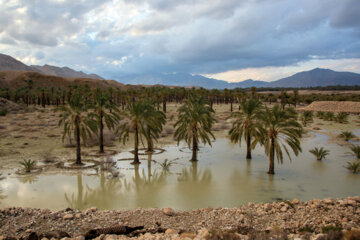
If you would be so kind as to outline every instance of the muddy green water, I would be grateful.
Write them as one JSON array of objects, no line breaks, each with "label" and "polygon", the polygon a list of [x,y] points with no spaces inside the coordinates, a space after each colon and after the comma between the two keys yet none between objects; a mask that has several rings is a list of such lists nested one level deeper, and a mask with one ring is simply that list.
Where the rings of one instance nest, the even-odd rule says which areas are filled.
[{"label": "muddy green water", "polygon": [[[175,145],[164,146],[165,152],[160,154],[151,156],[143,155],[141,163],[138,167],[131,166],[129,161],[118,161],[118,159],[131,157],[132,153],[124,152],[113,156],[120,176],[114,179],[109,172],[95,171],[86,171],[73,175],[41,175],[34,177],[18,178],[13,174],[0,181],[0,207],[15,206],[57,209],[63,209],[67,207],[82,209],[96,206],[100,209],[119,209],[143,207],[147,208],[171,206],[176,209],[185,209],[222,206],[227,207],[235,207],[248,202],[268,202],[280,199],[293,199],[308,200],[316,198],[339,197],[345,197],[360,194],[360,175],[354,175],[344,168],[346,162],[354,159],[347,147],[328,143],[328,136],[314,133],[315,137],[303,139],[302,144],[303,151],[298,157],[294,156],[291,163],[286,157],[282,165],[275,164],[276,176],[267,175],[268,160],[262,147],[257,147],[254,151],[252,160],[245,160],[245,145],[241,148],[237,145],[231,144],[228,139],[217,139],[213,144],[212,148],[207,146],[202,148],[198,156],[199,163],[190,163],[191,152],[183,144],[179,147]],[[307,151],[315,146],[319,147],[323,146],[331,151],[326,160],[318,161]],[[166,159],[175,161],[168,172],[164,172],[160,164]]]}]

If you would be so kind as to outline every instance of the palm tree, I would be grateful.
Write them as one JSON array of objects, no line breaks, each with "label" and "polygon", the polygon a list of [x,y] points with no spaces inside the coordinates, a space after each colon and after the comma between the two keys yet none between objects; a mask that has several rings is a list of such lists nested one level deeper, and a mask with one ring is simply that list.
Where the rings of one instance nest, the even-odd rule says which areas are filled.
[{"label": "palm tree", "polygon": [[304,111],[301,117],[301,120],[304,127],[306,127],[308,123],[312,122],[313,120],[313,112],[311,111]]},{"label": "palm tree", "polygon": [[257,135],[252,145],[255,146],[259,142],[264,146],[266,155],[270,156],[269,157],[269,167],[268,174],[274,174],[274,159],[276,154],[277,161],[281,163],[283,162],[283,154],[282,150],[284,149],[291,161],[289,150],[286,144],[292,149],[296,156],[301,152],[300,141],[302,134],[303,129],[301,125],[297,121],[297,113],[291,108],[283,110],[280,105],[275,105],[272,109],[265,107],[264,111],[260,112],[259,117],[259,122],[257,122]]},{"label": "palm tree", "polygon": [[242,137],[246,141],[247,149],[246,159],[251,159],[251,139],[256,133],[255,125],[261,106],[261,102],[256,99],[252,98],[240,103],[240,111],[232,113],[229,118],[236,118],[232,125],[232,127],[229,132],[230,138],[232,142],[241,144]]},{"label": "palm tree", "polygon": [[178,120],[174,126],[176,129],[175,133],[175,137],[179,143],[183,139],[188,145],[190,149],[192,144],[192,157],[190,161],[197,161],[197,152],[199,149],[198,145],[200,139],[204,144],[208,143],[211,147],[211,142],[210,137],[215,138],[211,131],[212,125],[216,120],[213,115],[214,111],[208,103],[207,99],[200,97],[195,97],[192,93],[182,106],[177,110],[178,114]]},{"label": "palm tree", "polygon": [[329,155],[330,151],[323,148],[324,147],[319,148],[315,147],[314,149],[308,151],[311,153],[317,158],[317,160],[321,161],[323,159],[328,155]]},{"label": "palm tree", "polygon": [[152,118],[156,121],[145,121],[145,126],[146,132],[145,136],[147,143],[147,148],[146,152],[150,153],[154,151],[154,140],[157,140],[160,136],[161,133],[163,129],[163,125],[165,125],[166,121],[166,115],[161,111],[157,110],[156,106],[156,102],[151,99],[144,103],[147,104],[147,108],[151,110],[149,111],[152,112]]},{"label": "palm tree", "polygon": [[103,138],[104,122],[108,129],[113,129],[118,122],[119,120],[119,116],[118,111],[115,105],[111,100],[109,94],[106,93],[99,89],[96,89],[94,93],[94,103],[95,103],[93,107],[94,109],[94,117],[97,121],[98,128],[99,130],[98,134],[99,140],[99,153],[104,153],[104,136]]},{"label": "palm tree", "polygon": [[[153,105],[149,105],[146,101],[136,101],[132,102],[129,102],[124,112],[122,112],[122,116],[124,117],[123,121],[119,126],[116,131],[117,134],[119,134],[119,139],[122,139],[124,144],[129,140],[129,136],[132,131],[134,134],[134,160],[131,164],[140,164],[138,153],[140,139],[143,135],[147,139],[154,138],[157,136],[160,122],[158,118],[159,114]],[[151,129],[149,134],[148,129]]]},{"label": "palm tree", "polygon": [[96,121],[92,118],[88,112],[88,107],[81,95],[79,91],[75,91],[71,98],[68,106],[62,106],[58,108],[63,112],[60,117],[62,118],[59,121],[59,126],[64,125],[63,137],[63,141],[66,136],[69,136],[70,140],[74,133],[76,141],[76,164],[82,165],[81,158],[81,138],[84,142],[92,133],[96,133],[97,129],[97,125]]}]

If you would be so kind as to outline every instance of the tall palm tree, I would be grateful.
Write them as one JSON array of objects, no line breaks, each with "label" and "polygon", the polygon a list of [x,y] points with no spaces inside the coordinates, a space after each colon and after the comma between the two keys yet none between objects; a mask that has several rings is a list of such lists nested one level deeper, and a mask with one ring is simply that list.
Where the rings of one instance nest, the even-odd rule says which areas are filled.
[{"label": "tall palm tree", "polygon": [[103,134],[104,126],[104,122],[108,129],[113,129],[118,122],[119,120],[119,116],[118,111],[115,104],[111,101],[110,96],[109,94],[105,92],[100,89],[96,89],[94,92],[94,107],[93,105],[94,111],[94,117],[97,121],[98,128],[99,130],[98,134],[99,140],[99,153],[104,153],[104,138]]},{"label": "tall palm tree", "polygon": [[165,125],[166,121],[166,115],[161,111],[156,109],[157,103],[153,100],[151,99],[145,102],[145,103],[150,112],[152,112],[152,116],[151,117],[156,121],[146,121],[144,122],[146,131],[146,134],[144,134],[147,144],[147,149],[146,151],[151,154],[154,150],[154,140],[157,140],[160,136],[161,133],[163,129],[163,125]]},{"label": "tall palm tree", "polygon": [[201,140],[204,144],[208,143],[211,147],[211,142],[210,137],[215,138],[211,131],[212,125],[216,120],[213,115],[214,111],[208,103],[207,99],[200,97],[195,97],[192,93],[182,106],[177,110],[178,114],[178,119],[174,126],[176,128],[175,135],[178,143],[183,139],[188,145],[190,149],[192,143],[192,157],[190,161],[197,161],[197,152],[199,149],[199,140]]},{"label": "tall palm tree", "polygon": [[266,155],[270,156],[269,157],[269,167],[268,174],[274,174],[274,162],[275,154],[279,163],[283,163],[283,149],[291,160],[289,150],[287,145],[290,147],[296,156],[301,152],[300,139],[302,135],[303,128],[297,121],[297,113],[292,108],[284,109],[279,105],[276,105],[271,109],[267,107],[259,114],[259,121],[257,124],[257,137],[253,143],[253,147],[259,142],[264,146]]},{"label": "tall palm tree", "polygon": [[75,91],[71,98],[68,106],[65,105],[58,108],[63,112],[59,121],[59,126],[62,125],[64,126],[63,136],[63,140],[68,135],[70,139],[74,135],[76,142],[76,164],[82,165],[81,158],[81,138],[84,142],[92,133],[96,133],[97,129],[97,125],[96,121],[92,118],[88,112],[88,107],[81,95],[80,91]]},{"label": "tall palm tree", "polygon": [[[158,112],[154,106],[150,105],[144,101],[135,101],[133,102],[129,102],[124,112],[122,112],[123,120],[121,124],[117,127],[116,133],[119,134],[119,139],[122,139],[124,144],[129,140],[129,136],[132,131],[134,134],[134,160],[131,164],[140,164],[138,153],[139,145],[142,135],[147,139],[153,138],[157,135],[157,130],[159,127]],[[151,129],[149,137],[147,129]]]},{"label": "tall palm tree", "polygon": [[246,159],[252,159],[251,152],[251,141],[252,137],[254,137],[256,132],[255,123],[258,117],[259,111],[261,108],[261,102],[254,98],[249,99],[244,101],[240,103],[240,111],[232,113],[229,118],[235,118],[235,121],[233,122],[232,127],[229,132],[230,138],[232,142],[241,144],[242,138],[246,141],[247,149]]}]

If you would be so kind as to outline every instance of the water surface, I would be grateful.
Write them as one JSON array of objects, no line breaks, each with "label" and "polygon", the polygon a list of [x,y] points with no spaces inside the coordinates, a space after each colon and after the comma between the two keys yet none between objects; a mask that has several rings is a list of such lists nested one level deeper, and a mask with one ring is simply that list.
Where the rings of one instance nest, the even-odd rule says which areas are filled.
[{"label": "water surface", "polygon": [[[245,145],[241,148],[236,144],[231,144],[227,138],[215,140],[212,148],[208,146],[202,147],[198,157],[200,162],[194,163],[189,162],[192,153],[183,145],[178,146],[174,145],[164,146],[165,152],[155,155],[141,155],[142,163],[138,166],[131,165],[129,161],[118,161],[121,159],[133,157],[131,153],[125,152],[113,156],[120,176],[114,179],[109,172],[95,171],[84,171],[74,175],[65,174],[32,176],[20,178],[12,176],[0,181],[0,207],[11,206],[34,207],[56,209],[63,209],[67,207],[79,209],[85,209],[95,205],[101,209],[118,209],[144,207],[161,207],[170,206],[176,209],[185,209],[222,206],[227,207],[235,207],[248,202],[269,202],[278,199],[290,199],[297,198],[304,201],[316,198],[343,197],[360,194],[360,176],[351,174],[344,167],[347,161],[352,161],[353,157],[347,147],[328,143],[328,137],[323,134],[313,133],[315,137],[303,139],[302,144],[303,151],[298,157],[292,156],[292,161],[285,157],[284,163],[275,165],[276,176],[266,174],[268,167],[268,159],[264,154],[263,147],[257,147],[254,151],[252,160],[245,160]],[[324,161],[317,161],[308,151],[315,146],[330,149],[330,155]],[[160,163],[167,159],[174,162],[169,172],[163,171]]]}]

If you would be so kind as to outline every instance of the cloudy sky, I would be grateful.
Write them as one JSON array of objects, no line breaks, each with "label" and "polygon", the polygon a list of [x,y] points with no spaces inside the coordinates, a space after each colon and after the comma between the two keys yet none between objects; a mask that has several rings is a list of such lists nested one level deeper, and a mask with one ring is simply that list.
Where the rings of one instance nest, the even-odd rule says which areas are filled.
[{"label": "cloudy sky", "polygon": [[188,72],[194,74],[200,74],[230,81],[240,81],[250,78],[269,81],[284,77],[296,72],[318,67],[357,72],[360,73],[360,0],[184,0],[0,0],[0,52],[13,56],[27,64],[48,64],[60,66],[68,66],[77,70],[96,73],[106,78],[119,79],[125,75],[152,73]]}]

